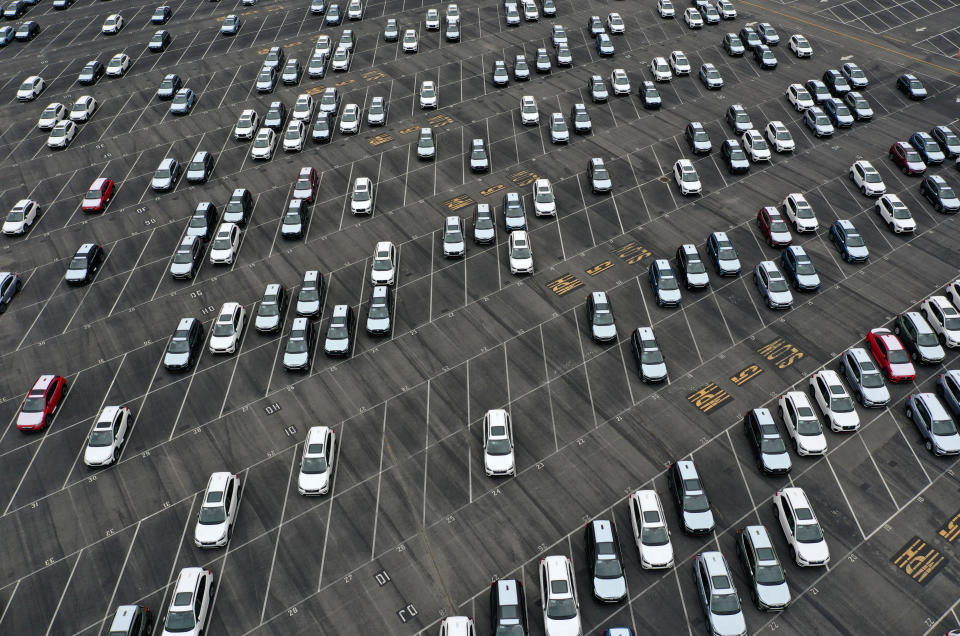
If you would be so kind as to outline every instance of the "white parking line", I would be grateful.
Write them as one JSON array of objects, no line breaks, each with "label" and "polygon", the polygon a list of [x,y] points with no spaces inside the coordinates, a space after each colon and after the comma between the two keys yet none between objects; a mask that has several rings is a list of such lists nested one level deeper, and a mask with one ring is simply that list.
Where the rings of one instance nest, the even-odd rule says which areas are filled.
[{"label": "white parking line", "polygon": [[678,567],[672,568],[678,590],[678,596],[681,602],[684,617],[688,630],[688,636],[693,636],[693,632],[685,601],[683,597],[683,590],[679,580]]},{"label": "white parking line", "polygon": [[134,533],[119,571],[116,576],[116,582],[113,588],[109,601],[106,606],[107,610],[101,622],[101,628],[109,618],[114,608],[114,603],[118,589],[137,538],[143,520],[139,520],[135,526]]},{"label": "white parking line", "polygon": [[82,557],[85,548],[81,548],[77,554],[77,557],[72,567],[69,575],[64,587],[45,634],[49,636],[50,634],[71,582],[78,564]]},{"label": "white parking line", "polygon": [[863,539],[867,538],[853,508],[846,494],[829,458],[829,455],[824,455],[824,458],[834,477],[838,487],[850,511],[850,515],[854,520]]},{"label": "white parking line", "polygon": [[[587,387],[589,400],[594,424],[594,428],[598,428],[599,424],[593,399],[589,371],[588,373],[587,362],[582,341],[582,331],[579,326],[578,311],[571,311],[575,321],[575,326],[578,339],[578,343],[580,350],[583,369]],[[593,355],[591,359],[597,358]],[[619,338],[617,344],[619,347]],[[503,344],[506,348],[506,343]]]},{"label": "white parking line", "polygon": [[[427,489],[428,483],[429,449],[429,429],[430,400],[432,389],[432,381],[428,378],[427,385],[425,415],[424,449],[423,468],[422,501],[422,508],[421,527],[426,528]],[[468,455],[468,480],[470,478],[471,467],[470,444],[466,444]],[[469,430],[469,420],[468,422],[468,432]],[[469,393],[467,398],[469,401]]]},{"label": "white parking line", "polygon": [[[379,465],[377,476],[377,483],[374,522],[371,543],[371,560],[375,559],[376,551],[376,541],[379,512],[379,505],[382,481],[384,452],[386,440],[386,431],[388,402],[384,402],[384,408],[381,433],[381,443]],[[321,577],[322,575],[322,564],[321,566]]]},{"label": "white parking line", "polygon": [[291,455],[290,470],[289,468],[287,487],[285,491],[281,512],[280,520],[277,527],[277,535],[267,579],[265,587],[264,599],[262,605],[260,617],[260,625],[263,625],[267,603],[270,597],[270,588],[283,526],[283,521],[292,484],[292,479],[296,465],[297,449],[298,444],[293,447]]},{"label": "white parking line", "polygon": [[17,591],[22,578],[18,578],[15,582],[11,593],[6,605],[5,606],[2,613],[0,613],[0,626],[2,626],[5,617],[10,607],[13,603],[14,598]]},{"label": "white parking line", "polygon": [[171,567],[167,579],[167,583],[164,587],[164,593],[160,604],[157,609],[162,612],[166,607],[167,592],[173,585],[175,569],[179,560],[179,555],[182,549],[187,529],[190,525],[193,518],[192,512],[194,502],[202,493],[198,492],[189,498],[190,502],[190,506],[187,512],[186,519],[174,558],[171,562]]},{"label": "white parking line", "polygon": [[[243,327],[243,332],[240,340],[233,355],[235,359],[234,363],[226,389],[224,392],[224,396],[219,414],[218,419],[223,417],[225,409],[237,368],[241,357],[240,353],[247,336],[254,328],[250,325],[251,319],[247,318]],[[254,303],[251,303],[247,312],[249,316],[252,316]],[[212,334],[212,326],[211,328],[211,336]]]}]

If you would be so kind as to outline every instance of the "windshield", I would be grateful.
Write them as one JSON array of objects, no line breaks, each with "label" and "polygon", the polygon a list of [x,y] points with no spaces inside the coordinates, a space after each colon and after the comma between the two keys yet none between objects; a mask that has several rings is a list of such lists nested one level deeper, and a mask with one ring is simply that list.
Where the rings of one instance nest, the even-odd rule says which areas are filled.
[{"label": "windshield", "polygon": [[799,218],[814,218],[814,213],[812,208],[809,204],[805,202],[796,202],[795,207],[795,215]]},{"label": "windshield", "polygon": [[662,526],[655,526],[653,527],[644,527],[641,532],[641,544],[649,546],[659,546],[669,544],[669,536],[666,527]]},{"label": "windshield", "polygon": [[173,262],[177,264],[189,264],[192,260],[192,255],[190,249],[184,250],[178,250],[174,257]]},{"label": "windshield", "polygon": [[830,125],[829,119],[824,115],[816,115],[815,119],[816,125],[821,126],[826,126]]},{"label": "windshield", "polygon": [[299,353],[306,353],[308,350],[306,340],[302,331],[296,331],[292,332],[287,344],[286,351],[288,353],[294,354]]},{"label": "windshield", "polygon": [[776,585],[783,584],[785,581],[783,570],[779,564],[775,565],[758,565],[756,571],[756,583],[762,585]]},{"label": "windshield", "polygon": [[547,608],[546,613],[548,617],[555,620],[564,620],[571,619],[577,616],[577,610],[575,602],[572,598],[566,598],[564,599],[550,599],[547,604]]},{"label": "windshield", "polygon": [[951,331],[956,330],[960,330],[960,316],[944,316],[944,328]]},{"label": "windshield", "polygon": [[449,243],[459,243],[463,242],[463,238],[461,233],[458,228],[452,230],[448,228],[445,233],[444,238],[444,242]]},{"label": "windshield", "polygon": [[359,202],[364,202],[370,200],[370,194],[368,189],[364,186],[365,187],[360,187],[354,190],[353,200]]},{"label": "windshield", "polygon": [[25,412],[39,412],[43,410],[45,402],[42,397],[28,397],[24,402],[22,409]]},{"label": "windshield", "polygon": [[374,271],[388,271],[392,269],[392,261],[387,258],[378,258],[374,260],[373,267]]},{"label": "windshield", "polygon": [[492,217],[486,214],[482,214],[477,216],[475,223],[475,229],[492,229],[494,225]]},{"label": "windshield", "polygon": [[698,131],[694,133],[693,138],[695,142],[709,142],[709,137],[705,131]]},{"label": "windshield", "polygon": [[909,211],[905,206],[901,205],[893,206],[892,211],[893,218],[898,219],[910,219],[911,215]]},{"label": "windshield", "polygon": [[598,544],[598,550],[601,554],[609,555],[608,558],[598,558],[595,563],[594,570],[594,576],[597,578],[603,578],[608,579],[615,578],[619,578],[623,576],[623,571],[620,563],[618,559],[612,557],[612,547],[607,547],[605,552],[600,551],[605,544]]},{"label": "windshield", "polygon": [[312,285],[308,286],[304,286],[300,291],[298,295],[298,300],[302,302],[314,302],[319,301],[319,293],[317,287]]},{"label": "windshield", "polygon": [[655,343],[644,342],[641,351],[641,362],[645,364],[660,364],[664,360],[661,352]]},{"label": "windshield", "polygon": [[[269,137],[265,135],[259,135],[254,143],[254,147],[258,148],[262,148],[269,147]],[[229,204],[225,213],[235,212],[237,210],[231,210]]]},{"label": "windshield", "polygon": [[699,180],[696,172],[692,169],[684,169],[682,172],[682,180],[686,182],[696,182]]},{"label": "windshield", "polygon": [[726,615],[736,614],[740,612],[740,604],[738,596],[735,592],[728,594],[715,594],[711,596],[710,605],[711,612],[715,614]]},{"label": "windshield", "polygon": [[89,440],[89,446],[96,447],[104,447],[111,446],[113,442],[113,434],[111,430],[96,430],[91,433]]},{"label": "windshield", "polygon": [[835,106],[835,110],[838,116],[843,117],[849,117],[850,115],[849,109],[845,105],[837,103]]},{"label": "windshield", "polygon": [[430,148],[434,145],[431,137],[427,135],[424,135],[419,138],[418,147],[423,148]]},{"label": "windshield", "polygon": [[193,171],[201,171],[205,170],[205,163],[201,161],[195,161],[190,164],[188,170]]},{"label": "windshield", "polygon": [[897,348],[899,349],[888,349],[888,359],[889,363],[894,364],[905,364],[909,362],[909,357],[905,349]]},{"label": "windshield", "polygon": [[[300,128],[297,124],[290,126],[287,130],[286,135],[286,139],[290,139],[292,140],[300,138]],[[299,189],[308,189],[306,188],[296,188]]]},{"label": "windshield", "polygon": [[614,318],[608,305],[604,303],[598,303],[595,307],[595,311],[593,317],[593,324],[600,326],[605,326],[614,324]]},{"label": "windshield", "polygon": [[861,383],[864,388],[882,388],[884,385],[881,375],[875,371],[864,372],[861,377]]},{"label": "windshield", "polygon": [[270,317],[279,316],[279,308],[276,301],[277,299],[275,295],[271,295],[266,297],[262,300],[258,309],[258,316]]},{"label": "windshield", "polygon": [[434,95],[434,90],[432,87],[424,86],[421,92],[422,97],[432,98]]},{"label": "windshield", "polygon": [[551,190],[543,189],[538,191],[536,199],[536,202],[541,203],[551,203],[554,199]]},{"label": "windshield", "polygon": [[683,511],[696,513],[709,511],[710,508],[708,499],[705,494],[698,494],[694,495],[685,495],[683,502]]},{"label": "windshield", "polygon": [[304,457],[301,468],[301,473],[308,474],[318,474],[326,472],[328,468],[328,465],[325,457]]},{"label": "windshield", "polygon": [[659,95],[658,91],[654,88],[647,88],[645,94],[647,98],[657,98],[660,96]]},{"label": "windshield", "polygon": [[602,167],[595,167],[593,171],[593,175],[594,179],[601,180],[605,180],[609,179],[609,175],[606,169]]},{"label": "windshield", "polygon": [[815,268],[811,261],[807,260],[798,260],[796,268],[797,273],[803,275],[812,275],[816,274]]},{"label": "windshield", "polygon": [[737,254],[733,248],[725,245],[720,245],[718,253],[718,260],[735,260],[738,258]]},{"label": "windshield", "polygon": [[796,533],[795,533],[797,541],[804,543],[816,543],[823,540],[823,535],[819,524],[814,523],[812,524],[798,524],[796,527]]},{"label": "windshield", "polygon": [[925,333],[918,333],[916,339],[918,345],[923,346],[936,346],[938,343],[937,337],[931,332],[927,332]]},{"label": "windshield", "polygon": [[86,263],[86,259],[82,257],[78,257],[71,260],[68,268],[72,270],[83,270],[87,267]]},{"label": "windshield", "polygon": [[922,89],[922,85],[919,81],[914,79],[909,81],[909,85],[912,90],[917,90]]},{"label": "windshield", "polygon": [[664,290],[673,290],[678,289],[678,285],[676,279],[671,275],[665,274],[661,274],[659,284],[660,288]]},{"label": "windshield", "polygon": [[931,424],[931,431],[934,435],[941,436],[952,436],[957,434],[957,429],[955,424],[950,418],[945,420],[933,420]]},{"label": "windshield", "polygon": [[203,525],[215,525],[223,523],[226,519],[226,512],[224,506],[202,506],[200,509],[198,522]]},{"label": "windshield", "polygon": [[286,225],[296,225],[301,223],[301,218],[299,212],[287,212],[284,218],[283,223]]},{"label": "windshield", "polygon": [[561,132],[566,130],[565,121],[561,118],[553,118],[552,128],[554,131]]},{"label": "windshield", "polygon": [[864,178],[866,182],[871,183],[878,183],[882,180],[878,172],[872,171],[864,171]]},{"label": "windshield", "polygon": [[511,450],[510,441],[506,438],[500,438],[496,439],[488,439],[487,444],[486,453],[489,455],[501,456],[510,454]]},{"label": "windshield", "polygon": [[214,326],[213,331],[213,335],[216,336],[224,337],[233,335],[235,333],[233,323],[231,322],[217,322]]},{"label": "windshield", "polygon": [[[174,101],[175,104],[182,104],[187,103],[188,93],[178,93],[175,98]],[[86,108],[78,103],[77,108]]]},{"label": "windshield", "polygon": [[787,452],[783,441],[780,437],[772,438],[762,438],[761,443],[761,452],[767,454],[779,454]]},{"label": "windshield", "polygon": [[472,152],[471,159],[480,160],[486,160],[486,155],[485,151],[481,148],[475,148]]},{"label": "windshield", "polygon": [[525,245],[517,245],[513,250],[512,257],[518,259],[527,259],[531,257],[531,253],[529,248]]},{"label": "windshield", "polygon": [[822,430],[818,419],[815,418],[811,409],[805,407],[800,409],[798,414],[800,418],[797,423],[797,432],[799,435],[812,436],[817,436],[822,434]]},{"label": "windshield", "polygon": [[843,397],[830,398],[830,406],[832,411],[840,413],[854,412],[854,404],[852,400],[848,395]]},{"label": "windshield", "polygon": [[940,197],[943,199],[952,199],[957,197],[951,187],[944,185],[940,186]]},{"label": "windshield", "polygon": [[15,222],[23,221],[25,217],[24,213],[22,209],[14,209],[8,213],[6,221]]},{"label": "windshield", "polygon": [[189,345],[188,341],[184,338],[175,338],[172,339],[168,348],[168,352],[173,353],[185,353],[189,351]]},{"label": "windshield", "polygon": [[195,628],[195,618],[191,610],[185,611],[169,611],[166,616],[164,631],[173,632],[185,632]]},{"label": "windshield", "polygon": [[170,178],[171,174],[169,169],[165,168],[159,168],[155,174],[155,178],[160,179],[165,179]]},{"label": "windshield", "polygon": [[772,292],[784,292],[788,291],[788,287],[785,280],[779,277],[771,277],[769,280],[768,289]]}]

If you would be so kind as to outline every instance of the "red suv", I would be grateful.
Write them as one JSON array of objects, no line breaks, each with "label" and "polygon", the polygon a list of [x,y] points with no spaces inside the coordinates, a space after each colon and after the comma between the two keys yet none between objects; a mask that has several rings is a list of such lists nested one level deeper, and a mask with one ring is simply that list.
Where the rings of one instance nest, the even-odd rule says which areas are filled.
[{"label": "red suv", "polygon": [[33,430],[43,430],[48,425],[50,417],[54,414],[66,392],[67,384],[65,377],[55,375],[43,375],[38,379],[33,387],[29,392],[21,407],[17,420],[17,428],[24,431]]},{"label": "red suv", "polygon": [[893,144],[890,148],[889,153],[889,157],[901,170],[905,175],[916,175],[923,174],[926,169],[926,165],[923,161],[920,155],[910,144],[900,141]]},{"label": "red suv", "polygon": [[102,212],[113,195],[115,187],[114,181],[107,178],[97,178],[90,187],[90,188],[84,196],[81,209],[85,212]]},{"label": "red suv", "polygon": [[292,198],[312,202],[319,182],[317,171],[312,167],[302,167],[300,171],[294,187]]},{"label": "red suv", "polygon": [[757,224],[768,243],[771,247],[791,245],[792,237],[789,228],[778,210],[770,205],[759,209],[757,216]]},{"label": "red suv", "polygon": [[870,331],[866,336],[866,340],[871,352],[879,365],[891,382],[914,382],[916,372],[909,353],[905,348],[899,338],[888,329],[884,328],[877,328]]}]

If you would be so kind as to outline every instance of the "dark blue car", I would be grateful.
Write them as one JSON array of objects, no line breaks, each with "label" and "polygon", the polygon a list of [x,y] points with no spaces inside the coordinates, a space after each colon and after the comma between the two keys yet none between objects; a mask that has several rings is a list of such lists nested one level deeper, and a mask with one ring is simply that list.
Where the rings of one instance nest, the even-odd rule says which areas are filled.
[{"label": "dark blue car", "polygon": [[910,136],[909,143],[917,150],[925,164],[938,164],[943,162],[946,157],[940,146],[937,142],[929,133],[919,131]]},{"label": "dark blue car", "polygon": [[801,246],[792,245],[786,248],[781,257],[781,270],[797,291],[812,291],[820,288],[821,282],[813,262]]},{"label": "dark blue car", "polygon": [[831,227],[830,234],[831,240],[836,246],[845,261],[852,263],[865,262],[869,259],[869,251],[862,236],[852,223],[851,221],[845,219],[835,220]]}]

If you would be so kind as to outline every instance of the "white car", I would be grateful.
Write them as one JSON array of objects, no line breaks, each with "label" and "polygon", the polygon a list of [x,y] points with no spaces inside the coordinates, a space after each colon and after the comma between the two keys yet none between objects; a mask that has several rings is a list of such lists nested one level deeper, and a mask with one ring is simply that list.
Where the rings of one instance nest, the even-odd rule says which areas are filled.
[{"label": "white car", "polygon": [[539,12],[535,3],[531,0],[527,0],[523,6],[524,21],[537,21],[539,18]]},{"label": "white car", "polygon": [[251,148],[251,158],[255,160],[267,160],[271,159],[277,144],[277,135],[273,129],[264,127],[258,131]]},{"label": "white car", "polygon": [[367,177],[357,177],[354,182],[353,188],[351,194],[351,202],[350,204],[352,213],[356,215],[361,214],[372,214],[374,203],[374,192],[372,180]]},{"label": "white car", "polygon": [[340,119],[339,128],[341,134],[356,134],[359,132],[360,120],[360,113],[358,104],[351,103],[345,105]]},{"label": "white car", "polygon": [[851,167],[849,173],[849,177],[865,196],[879,196],[885,194],[886,189],[881,176],[868,160],[857,160]]},{"label": "white car", "polygon": [[721,17],[729,20],[736,19],[738,14],[733,4],[728,0],[717,0],[715,4],[717,10]]},{"label": "white car", "polygon": [[808,40],[802,34],[793,34],[789,39],[788,46],[793,53],[799,58],[808,57],[812,56],[813,50]]},{"label": "white car", "polygon": [[673,169],[674,180],[680,189],[682,195],[695,194],[701,194],[702,190],[702,186],[697,173],[691,161],[687,159],[680,159],[675,162]]},{"label": "white car", "polygon": [[546,636],[581,636],[582,632],[573,566],[569,558],[563,555],[552,555],[541,559],[539,569],[539,578],[544,630]]},{"label": "white car", "polygon": [[243,110],[234,130],[234,136],[236,140],[247,139],[253,139],[256,133],[260,123],[260,118],[257,112],[251,108]]},{"label": "white car", "polygon": [[526,273],[533,274],[534,268],[532,249],[527,232],[523,230],[515,230],[509,234],[508,256],[509,258],[509,265],[511,273],[515,275],[522,273]]},{"label": "white car", "polygon": [[121,77],[129,70],[131,63],[131,58],[123,53],[116,53],[108,63],[105,72],[107,76],[116,77]]},{"label": "white car", "polygon": [[790,391],[779,397],[778,404],[778,413],[783,422],[797,454],[801,456],[825,454],[827,449],[827,441],[818,418],[812,407],[806,394],[801,391]]},{"label": "white car", "polygon": [[437,9],[432,8],[427,10],[425,21],[425,26],[427,30],[439,30],[441,25],[440,15]]},{"label": "white car", "polygon": [[537,125],[539,122],[539,113],[535,97],[528,95],[521,96],[521,104],[520,109],[521,121],[523,125]]},{"label": "white car", "polygon": [[74,138],[78,130],[76,123],[68,119],[58,122],[53,128],[49,134],[47,144],[50,149],[55,149],[66,148]]},{"label": "white car", "polygon": [[85,122],[89,120],[98,107],[97,101],[91,96],[85,95],[78,98],[72,106],[69,115],[69,120],[77,122]]},{"label": "white car", "polygon": [[434,109],[438,107],[438,94],[436,86],[434,82],[429,80],[424,80],[421,85],[419,97],[420,109]]},{"label": "white car", "polygon": [[161,636],[200,636],[209,621],[212,608],[214,577],[212,571],[196,567],[189,567],[181,570],[174,588]]},{"label": "white car", "polygon": [[664,569],[674,566],[674,553],[667,524],[659,497],[655,490],[637,490],[629,495],[628,502],[634,538],[643,569]]},{"label": "white car", "polygon": [[48,105],[41,114],[38,123],[38,128],[42,130],[47,130],[51,129],[60,121],[68,117],[68,112],[65,106],[58,102],[53,102]]},{"label": "white car", "polygon": [[779,153],[793,152],[795,149],[795,142],[790,132],[784,124],[780,120],[775,120],[769,122],[765,130],[766,134],[766,138],[770,145]]},{"label": "white car", "polygon": [[928,298],[921,303],[921,312],[937,336],[941,345],[950,348],[960,347],[960,312],[945,296],[936,295]]},{"label": "white car", "polygon": [[325,426],[315,426],[308,429],[301,459],[298,477],[298,492],[305,496],[329,494],[336,453],[336,434],[332,428]]},{"label": "white car", "polygon": [[812,207],[802,193],[789,193],[782,202],[782,208],[785,215],[793,225],[796,231],[800,233],[805,232],[815,232],[819,229],[819,224]]},{"label": "white car", "polygon": [[292,119],[309,122],[312,117],[314,109],[314,101],[311,95],[303,93],[298,96],[291,114]]},{"label": "white car", "polygon": [[34,200],[28,199],[22,199],[17,202],[8,214],[2,225],[2,233],[8,235],[17,235],[25,233],[32,226],[40,212],[40,207]]},{"label": "white car", "polygon": [[329,57],[332,51],[332,41],[330,35],[322,34],[317,37],[315,45],[314,52],[315,55],[321,53],[326,56]]},{"label": "white car", "polygon": [[289,152],[298,152],[302,150],[306,137],[306,125],[302,120],[292,119],[288,124],[283,137],[283,150]]},{"label": "white car", "polygon": [[347,10],[347,16],[348,20],[360,20],[363,16],[363,6],[360,0],[351,0],[348,5]]},{"label": "white car", "polygon": [[569,130],[562,113],[558,112],[553,112],[550,117],[550,130],[551,142],[556,144],[569,142]]},{"label": "white car", "polygon": [[697,9],[689,6],[684,12],[684,20],[689,29],[698,29],[703,27],[703,17]]},{"label": "white car", "polygon": [[90,467],[98,467],[110,465],[116,461],[126,437],[130,412],[130,408],[123,406],[106,406],[101,413],[94,425],[88,438],[83,458],[84,464]]},{"label": "white car", "polygon": [[671,0],[657,0],[657,6],[659,14],[662,18],[671,18],[675,17],[675,9],[673,4]]},{"label": "white car", "polygon": [[397,256],[396,249],[393,243],[388,241],[381,241],[376,244],[373,257],[373,262],[371,268],[371,284],[376,285],[394,285],[396,281],[397,261]]},{"label": "white car", "polygon": [[209,353],[226,353],[231,354],[235,353],[239,345],[246,322],[246,312],[243,306],[235,302],[227,302],[222,305],[220,312],[212,328],[209,344]]},{"label": "white car", "polygon": [[875,208],[878,213],[890,229],[896,233],[910,233],[915,232],[917,225],[915,220],[910,211],[898,196],[894,194],[884,194],[876,201]]},{"label": "white car", "polygon": [[110,35],[118,33],[123,28],[124,20],[120,14],[110,14],[102,25],[101,33],[105,35]]},{"label": "white car", "polygon": [[216,472],[210,475],[199,511],[194,533],[194,545],[199,548],[214,548],[223,547],[229,542],[239,509],[240,491],[240,475],[227,472]]},{"label": "white car", "polygon": [[836,372],[832,370],[820,370],[812,375],[809,382],[810,392],[828,423],[833,432],[850,432],[858,430],[860,426],[860,421],[853,400],[845,388]]},{"label": "white car", "polygon": [[509,475],[515,474],[515,463],[512,425],[510,417],[506,410],[498,409],[492,409],[485,414],[483,422],[483,446],[485,471],[488,476]]},{"label": "white car", "polygon": [[460,16],[458,5],[453,3],[447,5],[446,12],[446,21],[448,25],[455,24],[459,24]]},{"label": "white car", "polygon": [[773,502],[782,531],[788,544],[791,557],[798,566],[807,567],[826,566],[830,560],[829,550],[817,519],[802,488],[788,487],[776,492],[773,498]]},{"label": "white car", "polygon": [[672,73],[666,59],[662,57],[654,57],[650,64],[650,69],[655,81],[670,81],[672,77]]},{"label": "white car", "polygon": [[741,140],[741,144],[744,150],[753,162],[770,161],[771,157],[771,152],[766,142],[761,134],[755,129],[751,129],[743,133]]},{"label": "white car", "polygon": [[813,98],[804,86],[798,83],[795,83],[788,86],[786,93],[787,98],[797,112],[802,112],[816,105]]},{"label": "white car", "polygon": [[691,71],[691,67],[689,62],[683,51],[676,50],[671,52],[669,58],[669,62],[674,74],[678,76],[683,75],[689,75]]},{"label": "white car", "polygon": [[416,53],[418,50],[418,39],[416,30],[412,29],[406,29],[402,41],[402,48],[404,53]]},{"label": "white car", "polygon": [[621,68],[616,68],[611,71],[610,79],[614,95],[629,95],[631,91],[631,85],[629,79],[625,70]]},{"label": "white car", "polygon": [[219,264],[232,264],[236,257],[240,241],[240,230],[238,225],[234,223],[224,222],[219,225],[210,249],[209,256],[209,262],[214,265]]},{"label": "white car", "polygon": [[557,211],[555,196],[549,179],[543,178],[539,178],[533,184],[532,191],[535,214],[537,216],[555,216]]},{"label": "white car", "polygon": [[17,92],[17,100],[24,102],[32,101],[42,93],[45,88],[45,81],[39,76],[30,76],[23,81]]},{"label": "white car", "polygon": [[352,58],[350,51],[346,47],[338,46],[333,55],[330,65],[333,71],[344,72],[348,71],[350,69]]},{"label": "white car", "polygon": [[608,30],[612,34],[623,34],[625,31],[625,24],[620,14],[616,12],[612,12],[608,14],[606,22]]}]

